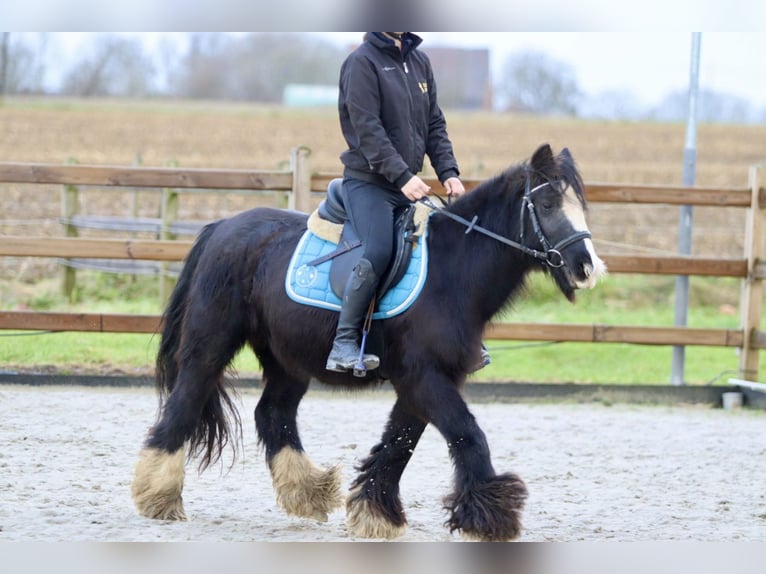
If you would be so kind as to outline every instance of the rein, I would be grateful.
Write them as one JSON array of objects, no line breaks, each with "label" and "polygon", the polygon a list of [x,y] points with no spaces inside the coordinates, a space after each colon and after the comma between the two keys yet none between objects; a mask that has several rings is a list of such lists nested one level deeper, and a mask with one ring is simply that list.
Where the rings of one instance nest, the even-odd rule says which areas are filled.
[{"label": "rein", "polygon": [[[582,239],[591,238],[591,233],[587,231],[576,232],[553,245],[547,239],[540,225],[530,195],[539,189],[552,184],[547,181],[531,189],[529,176],[527,174],[520,216],[521,229],[519,238],[523,241],[524,229],[524,211],[526,207],[535,233],[545,251],[537,250],[493,232],[477,224],[478,216],[474,215],[470,221],[447,210],[438,206],[428,197],[423,197],[419,201],[432,209],[465,226],[467,234],[474,230],[480,233],[525,253],[544,262],[551,268],[561,268],[565,263],[560,251],[568,246]],[[443,202],[442,198],[437,196]]]}]

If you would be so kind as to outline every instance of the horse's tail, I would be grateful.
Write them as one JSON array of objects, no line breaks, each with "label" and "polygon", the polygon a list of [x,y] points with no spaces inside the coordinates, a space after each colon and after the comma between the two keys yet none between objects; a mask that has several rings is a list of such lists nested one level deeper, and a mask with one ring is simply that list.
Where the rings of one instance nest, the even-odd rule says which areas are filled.
[{"label": "horse's tail", "polygon": [[188,304],[189,291],[199,263],[200,258],[210,237],[220,222],[214,222],[205,226],[199,234],[186,258],[181,272],[162,317],[162,331],[161,340],[156,360],[156,385],[162,401],[167,397],[173,389],[177,374],[176,356],[181,340],[182,324]]},{"label": "horse's tail", "polygon": [[[189,303],[189,292],[202,255],[210,238],[221,221],[207,224],[199,234],[186,258],[177,282],[164,312],[161,339],[156,359],[156,371],[155,378],[161,407],[173,389],[178,375],[178,362],[177,357],[182,339],[183,323]],[[202,417],[190,439],[189,458],[201,455],[200,470],[219,459],[224,446],[228,443],[231,434],[226,411],[233,417],[237,430],[241,433],[239,418],[236,408],[228,394],[223,380],[218,380],[218,392],[211,394],[202,410]]]}]

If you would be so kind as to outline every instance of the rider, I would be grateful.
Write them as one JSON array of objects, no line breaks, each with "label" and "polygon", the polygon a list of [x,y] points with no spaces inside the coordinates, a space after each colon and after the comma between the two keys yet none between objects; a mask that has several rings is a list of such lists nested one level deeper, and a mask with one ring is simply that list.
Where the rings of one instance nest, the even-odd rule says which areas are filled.
[{"label": "rider", "polygon": [[[427,154],[436,174],[449,196],[456,198],[466,193],[446,129],[446,120],[437,102],[437,93],[430,61],[418,48],[423,39],[410,32],[367,32],[362,43],[347,57],[340,70],[339,91],[339,115],[342,132],[349,148],[339,156],[344,166],[343,181],[347,212],[364,249],[345,286],[336,334],[325,368],[332,371],[352,370],[361,352],[359,343],[361,327],[380,278],[389,265],[393,250],[394,210],[427,196],[431,188],[416,174],[422,170],[424,158]],[[368,370],[379,367],[379,357],[366,353],[362,361]],[[483,366],[488,363],[488,356],[483,356]]]}]

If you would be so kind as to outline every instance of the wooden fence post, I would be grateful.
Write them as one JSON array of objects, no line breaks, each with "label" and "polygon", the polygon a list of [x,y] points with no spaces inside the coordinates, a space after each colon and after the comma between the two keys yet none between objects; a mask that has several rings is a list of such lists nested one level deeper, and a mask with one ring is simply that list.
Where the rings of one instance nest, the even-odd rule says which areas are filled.
[{"label": "wooden fence post", "polygon": [[[137,188],[133,188],[130,198],[130,212],[129,216],[134,219],[138,218],[140,209],[139,192]],[[142,164],[142,155],[139,153],[137,153],[134,158],[133,162],[133,166],[140,167]],[[130,237],[136,237],[136,233],[132,233]]]},{"label": "wooden fence post", "polygon": [[[179,207],[179,194],[177,189],[167,188],[163,188],[161,198],[160,213],[161,225],[159,239],[164,240],[176,240],[178,235],[171,231],[171,226],[178,219]],[[175,278],[170,276],[170,263],[165,261],[160,264],[159,292],[160,304],[164,307],[176,282]],[[166,164],[172,167],[178,167],[178,161],[171,161]]]},{"label": "wooden fence post", "polygon": [[[65,237],[78,237],[77,227],[70,222],[79,212],[79,191],[77,186],[68,184],[62,186],[61,201],[61,209],[65,230]],[[73,302],[75,296],[76,276],[76,269],[65,262],[62,273],[61,291],[67,297],[70,302]],[[67,163],[72,164],[79,163],[75,160],[70,158]]]},{"label": "wooden fence post", "polygon": [[766,185],[766,166],[755,166],[750,169],[749,175],[751,190],[751,206],[748,210],[747,216],[745,242],[745,256],[748,267],[748,274],[742,284],[741,307],[741,322],[744,334],[743,346],[739,363],[740,377],[750,380],[757,380],[759,372],[759,352],[755,344],[761,324],[763,289],[763,281],[758,270],[759,264],[766,260],[766,210],[760,199]]},{"label": "wooden fence post", "polygon": [[[179,195],[176,189],[163,188],[161,202],[161,228],[159,240],[177,240],[177,234],[173,233],[170,229],[173,223],[178,219],[179,203]],[[167,262],[162,262],[160,266],[159,295],[161,304],[165,305],[176,281],[170,274],[170,264]]]},{"label": "wooden fence post", "polygon": [[311,199],[311,170],[309,156],[310,158],[311,151],[308,147],[302,146],[291,150],[291,160],[290,165],[293,176],[292,192],[288,208],[308,213],[313,210]]},{"label": "wooden fence post", "polygon": [[[293,202],[294,193],[288,190],[279,190],[273,192],[274,196],[274,206],[279,209],[290,209]],[[278,169],[292,169],[292,150],[290,160],[279,162]]]}]

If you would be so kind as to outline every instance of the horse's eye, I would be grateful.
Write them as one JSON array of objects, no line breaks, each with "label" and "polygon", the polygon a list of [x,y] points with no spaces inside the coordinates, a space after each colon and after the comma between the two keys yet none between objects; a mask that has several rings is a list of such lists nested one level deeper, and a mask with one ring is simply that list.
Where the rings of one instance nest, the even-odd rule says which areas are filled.
[{"label": "horse's eye", "polygon": [[553,202],[549,201],[543,201],[541,204],[542,209],[546,211],[548,211],[552,210],[554,206]]}]

